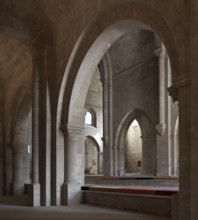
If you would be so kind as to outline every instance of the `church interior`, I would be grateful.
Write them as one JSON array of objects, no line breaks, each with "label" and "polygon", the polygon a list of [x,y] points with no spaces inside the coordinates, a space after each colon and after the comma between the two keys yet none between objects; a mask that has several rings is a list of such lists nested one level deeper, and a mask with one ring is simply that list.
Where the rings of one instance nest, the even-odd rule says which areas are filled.
[{"label": "church interior", "polygon": [[[198,27],[198,2],[194,0],[168,0],[164,1],[154,0],[0,0],[0,219],[5,220],[13,219],[23,213],[19,219],[42,219],[43,213],[41,208],[45,207],[53,219],[64,219],[68,215],[70,219],[76,219],[75,214],[79,212],[80,219],[105,219],[104,215],[113,215],[107,219],[178,220],[197,220],[198,212],[198,162],[198,104],[197,100],[198,92]],[[27,212],[31,213],[36,208],[39,213],[26,216]],[[74,214],[63,213],[70,208]],[[86,210],[92,208],[92,213],[88,216]],[[120,210],[131,213],[125,215]],[[56,208],[56,214],[50,213]],[[14,206],[19,208],[13,211]],[[16,216],[11,215],[16,212]]]}]

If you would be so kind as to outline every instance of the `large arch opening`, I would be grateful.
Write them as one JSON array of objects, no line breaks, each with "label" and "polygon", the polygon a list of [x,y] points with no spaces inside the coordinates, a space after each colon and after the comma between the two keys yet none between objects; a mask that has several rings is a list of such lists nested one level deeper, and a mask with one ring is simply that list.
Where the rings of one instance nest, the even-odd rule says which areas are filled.
[{"label": "large arch opening", "polygon": [[[138,133],[136,130],[136,139],[135,143],[138,139],[139,149],[138,156],[135,167],[137,167],[138,163],[141,163],[141,174],[146,175],[155,175],[156,169],[156,149],[155,144],[156,140],[155,133],[155,128],[148,117],[145,113],[138,109],[133,109],[125,115],[125,116],[120,123],[117,131],[116,138],[115,142],[117,151],[116,152],[118,160],[116,171],[117,169],[117,174],[122,176],[126,174],[127,173],[126,164],[127,160],[126,153],[126,136],[128,131],[130,132],[129,128],[131,127],[132,130],[134,130],[134,126],[133,121],[137,121],[136,125],[138,129]],[[139,136],[141,133],[141,137]],[[142,162],[137,162],[140,161]]]},{"label": "large arch opening", "polygon": [[[140,14],[133,17],[133,14],[120,16],[120,13],[118,17],[111,16],[111,19],[104,24],[101,23],[100,32],[96,31],[96,36],[92,34],[92,38],[88,38],[87,42],[84,37],[89,33],[91,26],[87,28],[77,43],[67,67],[63,82],[67,84],[68,76],[76,71],[77,75],[74,74],[70,79],[75,79],[73,86],[69,85],[71,97],[68,97],[69,94],[66,86],[61,88],[60,95],[60,102],[62,109],[61,111],[58,105],[58,112],[61,112],[60,123],[67,130],[71,133],[71,130],[75,131],[82,128],[84,124],[84,107],[87,94],[90,83],[96,68],[102,59],[105,57],[107,66],[102,66],[108,70],[110,79],[112,79],[112,68],[109,56],[108,51],[119,38],[130,32],[142,31],[147,31],[152,33],[156,43],[156,47],[160,47],[163,41],[170,54],[172,67],[175,71],[178,66],[177,59],[175,55],[177,52],[174,46],[174,40],[168,27],[164,22],[162,18],[159,18],[160,22],[165,26],[160,28],[159,25],[147,18],[149,20],[142,20]],[[109,114],[108,118],[110,122],[108,127],[105,128],[108,134],[103,138],[104,144],[104,162],[105,160],[104,171],[105,175],[123,175],[124,171],[124,164],[122,159],[123,152],[119,153],[116,151],[122,151],[120,147],[117,143],[119,143],[117,134],[118,134],[117,130],[119,126],[119,123],[115,126],[111,123],[113,118],[111,118],[112,114],[112,104],[106,113]],[[145,129],[145,134],[143,131],[143,139],[148,139],[148,136],[151,137],[150,143],[151,147],[147,149],[151,152],[151,157],[144,157],[148,159],[142,163],[142,172],[147,174],[156,175],[156,148],[152,148],[152,145],[155,141],[155,136],[156,132],[155,127],[157,121],[148,123],[151,129]],[[109,91],[108,96],[108,103],[110,103],[114,100],[112,95],[112,91]],[[76,152],[80,154],[75,157],[81,158],[79,149],[81,141],[80,140],[78,148],[76,142]],[[78,166],[77,169],[77,173],[84,175],[84,171],[82,171],[82,167]],[[67,93],[64,100],[64,89]],[[80,55],[78,56],[79,49],[82,49]],[[173,41],[169,44],[170,37]],[[109,83],[109,87],[111,88],[112,83]],[[151,9],[153,14],[158,17]],[[123,116],[121,114],[119,121]],[[83,157],[81,161],[85,161]],[[72,64],[76,61],[75,65]],[[79,94],[81,95],[79,100]],[[67,100],[70,100],[68,104]],[[162,42],[160,39],[161,36]]]}]

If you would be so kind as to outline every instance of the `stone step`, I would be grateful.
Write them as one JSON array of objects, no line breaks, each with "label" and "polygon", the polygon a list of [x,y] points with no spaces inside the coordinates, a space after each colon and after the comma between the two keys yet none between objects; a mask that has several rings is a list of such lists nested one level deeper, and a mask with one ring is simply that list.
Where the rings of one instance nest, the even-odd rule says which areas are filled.
[{"label": "stone step", "polygon": [[178,188],[179,186],[179,181],[177,177],[153,177],[149,176],[135,177],[111,177],[93,176],[85,176],[85,184],[91,184],[108,185],[135,186],[140,186],[159,187],[173,187]]},{"label": "stone step", "polygon": [[148,195],[135,194],[125,193],[107,192],[101,191],[95,191],[83,190],[83,193],[84,203],[101,206],[104,207],[113,208],[132,211],[136,211],[138,212],[152,214],[166,216],[172,216],[172,197],[174,196],[170,196]]}]

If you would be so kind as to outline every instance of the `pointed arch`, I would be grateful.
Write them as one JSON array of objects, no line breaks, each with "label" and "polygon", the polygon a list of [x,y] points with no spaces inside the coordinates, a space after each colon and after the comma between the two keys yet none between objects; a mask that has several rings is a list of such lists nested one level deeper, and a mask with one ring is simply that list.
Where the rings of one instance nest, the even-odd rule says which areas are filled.
[{"label": "pointed arch", "polygon": [[116,134],[115,144],[116,154],[118,161],[117,167],[115,167],[115,171],[116,170],[118,175],[124,175],[125,173],[125,141],[126,134],[128,130],[129,127],[134,120],[138,120],[137,121],[140,127],[142,135],[142,173],[146,174],[150,174],[154,175],[155,171],[155,150],[156,152],[155,145],[155,127],[151,122],[147,115],[142,111],[138,109],[132,109],[131,111],[127,113],[121,121],[118,127]]}]

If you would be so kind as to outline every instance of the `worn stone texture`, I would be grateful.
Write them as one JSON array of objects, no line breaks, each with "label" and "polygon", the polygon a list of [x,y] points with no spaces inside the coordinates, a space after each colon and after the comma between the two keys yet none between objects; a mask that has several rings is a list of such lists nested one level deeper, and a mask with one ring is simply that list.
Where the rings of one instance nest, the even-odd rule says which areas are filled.
[{"label": "worn stone texture", "polygon": [[[131,109],[139,109],[147,114],[154,129],[158,122],[158,59],[152,52],[156,48],[154,31],[164,44],[170,59],[172,74],[172,90],[174,98],[179,101],[179,112],[181,119],[179,126],[179,133],[175,128],[178,108],[171,105],[173,120],[171,126],[171,135],[178,134],[180,147],[179,154],[180,193],[174,202],[178,203],[179,220],[196,220],[198,215],[197,205],[198,197],[198,171],[197,160],[198,150],[197,146],[198,140],[198,113],[197,95],[198,91],[197,59],[198,55],[198,31],[197,27],[198,11],[198,4],[196,0],[163,0],[63,0],[0,0],[0,143],[0,195],[13,193],[14,159],[13,152],[15,140],[15,133],[21,105],[31,103],[37,106],[34,113],[37,117],[37,126],[39,158],[34,155],[33,162],[37,161],[38,168],[36,177],[41,184],[41,193],[32,191],[37,206],[40,202],[40,195],[43,204],[59,205],[62,199],[66,201],[78,194],[80,187],[71,186],[71,191],[61,195],[61,185],[68,186],[67,178],[73,174],[79,185],[83,184],[84,156],[84,139],[78,140],[77,132],[84,132],[84,110],[88,88],[97,66],[108,50],[108,62],[106,73],[112,73],[112,84],[109,84],[109,100],[111,104],[107,115],[112,123],[106,136],[110,139],[107,153],[113,156],[105,158],[111,167],[117,166],[118,156],[113,150],[116,146],[115,142],[118,129],[121,121]],[[152,152],[150,161],[156,161],[155,153],[156,135],[153,130],[152,134],[147,134]],[[72,156],[65,153],[68,146],[68,152],[72,152],[72,145],[68,138],[68,133],[72,134],[72,140],[75,144],[75,151]],[[36,87],[32,77],[32,72],[38,75]],[[97,111],[102,122],[102,115],[98,107]],[[19,140],[25,143],[26,134]],[[170,172],[174,174],[178,173],[175,168]],[[35,69],[34,62],[36,62],[39,69]],[[75,173],[68,173],[69,167]],[[129,29],[137,31],[129,34]],[[36,88],[36,91],[32,95],[32,88]],[[27,131],[22,127],[22,132]],[[121,27],[119,21],[123,22]],[[156,167],[152,167],[153,172]],[[40,74],[36,71],[41,70]],[[175,203],[173,207],[177,207]]]},{"label": "worn stone texture", "polygon": [[135,125],[134,126],[133,123],[129,126],[129,128],[126,135],[125,158],[125,169],[126,173],[141,173],[142,155],[142,145],[141,134],[141,130],[139,124]]}]

